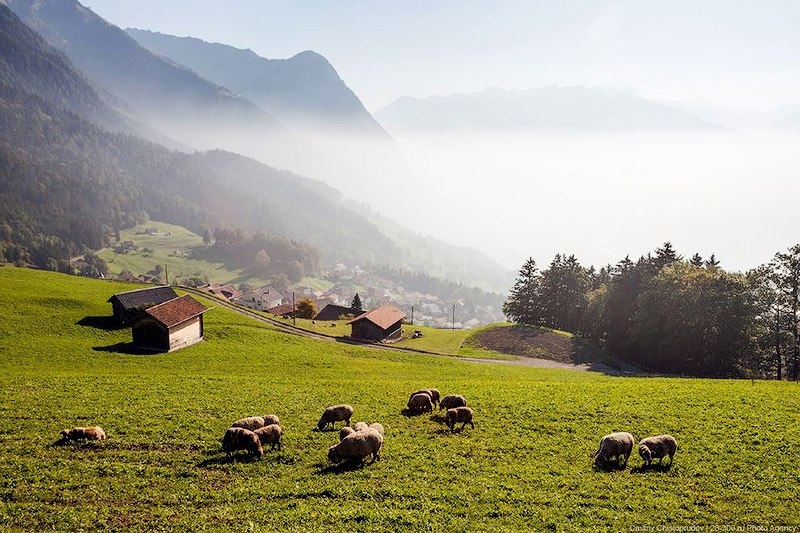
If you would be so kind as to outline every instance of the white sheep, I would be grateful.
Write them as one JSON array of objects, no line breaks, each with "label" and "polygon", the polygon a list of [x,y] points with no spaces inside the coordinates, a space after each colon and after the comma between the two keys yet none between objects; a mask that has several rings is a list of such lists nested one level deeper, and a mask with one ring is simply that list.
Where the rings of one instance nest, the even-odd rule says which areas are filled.
[{"label": "white sheep", "polygon": [[279,451],[281,448],[281,441],[283,430],[279,424],[271,424],[253,431],[258,437],[263,447],[269,444],[271,450],[274,450],[276,446]]},{"label": "white sheep", "polygon": [[330,406],[325,409],[317,425],[319,430],[321,431],[330,424],[332,428],[335,428],[335,422],[344,421],[346,426],[350,426],[350,420],[355,410],[349,405],[344,404],[342,405]]},{"label": "white sheep", "polygon": [[634,443],[634,439],[633,435],[627,432],[617,432],[606,435],[601,438],[599,449],[595,454],[594,459],[595,465],[599,467],[603,466],[606,462],[613,458],[619,463],[620,457],[625,457],[622,466],[626,465],[633,448]]},{"label": "white sheep", "polygon": [[243,428],[235,427],[230,427],[225,433],[222,442],[222,448],[230,459],[234,452],[240,450],[245,450],[251,455],[261,458],[263,454],[263,448],[259,437],[252,431]]},{"label": "white sheep", "polygon": [[328,453],[328,458],[330,462],[335,463],[351,460],[357,460],[362,463],[367,456],[372,455],[372,462],[380,459],[380,453],[383,443],[383,438],[379,432],[373,429],[366,429],[349,435],[336,445],[330,447]]},{"label": "white sheep", "polygon": [[356,431],[361,431],[368,428],[370,426],[365,422],[358,422],[353,425],[353,429]]},{"label": "white sheep", "polygon": [[461,422],[462,424],[461,429],[463,429],[468,422],[474,430],[473,415],[475,414],[471,408],[464,406],[448,409],[445,416],[445,424],[453,431],[455,431],[454,424]]},{"label": "white sheep", "polygon": [[413,413],[432,412],[432,405],[431,396],[426,393],[420,393],[411,397],[407,404],[407,409]]},{"label": "white sheep", "polygon": [[237,427],[247,429],[252,431],[273,424],[279,424],[279,418],[273,414],[268,415],[247,417],[237,420],[231,424],[231,427]]},{"label": "white sheep", "polygon": [[668,455],[670,459],[670,465],[672,464],[673,458],[677,450],[677,443],[675,438],[667,434],[649,437],[641,440],[638,448],[639,454],[648,466],[652,464],[652,460],[657,458],[661,464],[664,457]]},{"label": "white sheep", "polygon": [[63,441],[98,440],[106,440],[107,437],[105,432],[101,426],[91,426],[89,427],[77,427],[64,429],[61,433],[62,439]]},{"label": "white sheep", "polygon": [[374,430],[378,432],[383,438],[384,435],[384,429],[381,423],[374,423],[369,425],[369,428]]},{"label": "white sheep", "polygon": [[460,407],[467,406],[467,402],[463,395],[446,395],[439,403],[439,409],[450,409]]}]

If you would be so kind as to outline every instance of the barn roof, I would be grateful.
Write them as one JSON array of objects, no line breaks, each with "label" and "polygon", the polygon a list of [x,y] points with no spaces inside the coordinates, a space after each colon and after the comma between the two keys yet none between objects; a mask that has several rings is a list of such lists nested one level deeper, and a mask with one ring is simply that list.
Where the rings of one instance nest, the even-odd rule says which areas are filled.
[{"label": "barn roof", "polygon": [[175,291],[170,286],[161,286],[142,289],[138,289],[116,294],[109,298],[107,302],[118,302],[125,310],[148,308],[161,303],[177,298]]},{"label": "barn roof", "polygon": [[408,316],[406,314],[396,307],[390,304],[386,304],[374,310],[362,314],[347,323],[350,324],[363,320],[367,320],[378,326],[382,329],[386,329]]},{"label": "barn roof", "polygon": [[282,316],[294,313],[294,306],[291,304],[280,304],[280,305],[267,309],[266,312],[276,315]]},{"label": "barn roof", "polygon": [[314,318],[314,320],[327,321],[332,321],[337,320],[344,315],[349,315],[358,316],[364,312],[354,308],[336,305],[334,304],[327,304]]},{"label": "barn roof", "polygon": [[168,328],[200,315],[209,309],[205,306],[187,294],[149,308],[145,312],[160,322]]}]

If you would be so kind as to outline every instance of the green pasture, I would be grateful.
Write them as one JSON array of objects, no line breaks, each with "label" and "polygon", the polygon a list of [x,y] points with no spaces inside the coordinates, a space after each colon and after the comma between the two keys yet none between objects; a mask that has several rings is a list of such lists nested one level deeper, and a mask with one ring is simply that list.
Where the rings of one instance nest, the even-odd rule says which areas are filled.
[{"label": "green pasture", "polygon": [[[387,351],[290,336],[217,306],[205,315],[206,342],[169,354],[145,355],[130,352],[130,329],[111,329],[108,297],[130,286],[30,270],[0,267],[0,510],[0,530],[359,531],[515,531],[633,530],[637,527],[710,527],[800,525],[797,489],[800,484],[800,390],[797,383],[655,378],[620,378],[600,374],[465,362],[457,358]],[[326,461],[327,448],[337,441],[337,433],[314,430],[324,406],[347,402],[355,408],[354,421],[381,422],[387,431],[381,460],[362,468],[332,467]],[[620,430],[631,431],[637,438],[662,433],[674,434],[680,446],[672,467],[641,468],[642,461],[633,455],[625,469],[594,470],[591,459],[603,434]],[[262,459],[226,461],[219,444],[226,427],[239,416],[278,413],[285,431],[283,451],[266,452]],[[411,390],[428,387],[465,395],[475,412],[475,427],[451,434],[438,413],[406,418],[402,412]],[[110,439],[100,444],[55,445],[65,426],[103,425]]]}]

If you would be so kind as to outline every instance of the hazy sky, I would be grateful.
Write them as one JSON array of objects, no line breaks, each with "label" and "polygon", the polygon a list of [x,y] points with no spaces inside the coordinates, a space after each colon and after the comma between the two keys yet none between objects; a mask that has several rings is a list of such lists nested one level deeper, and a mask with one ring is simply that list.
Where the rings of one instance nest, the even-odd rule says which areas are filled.
[{"label": "hazy sky", "polygon": [[480,90],[487,87],[524,88],[545,85],[610,85],[633,88],[644,96],[663,99],[707,100],[724,105],[764,110],[787,103],[800,103],[800,2],[793,0],[669,0],[541,1],[411,0],[295,1],[283,0],[84,0],[86,5],[111,22],[122,27],[135,27],[229,44],[272,58],[286,58],[309,48],[325,55],[372,112],[402,95],[423,96]]}]

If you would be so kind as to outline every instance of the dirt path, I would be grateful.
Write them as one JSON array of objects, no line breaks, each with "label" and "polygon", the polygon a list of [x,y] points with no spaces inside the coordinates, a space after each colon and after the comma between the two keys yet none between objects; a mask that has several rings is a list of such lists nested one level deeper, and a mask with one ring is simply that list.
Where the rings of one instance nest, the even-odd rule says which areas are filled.
[{"label": "dirt path", "polygon": [[506,364],[520,366],[562,369],[577,371],[591,371],[600,372],[612,375],[627,375],[641,373],[641,369],[630,366],[630,368],[616,369],[601,363],[583,363],[579,364],[565,363],[540,358],[524,357],[519,357],[513,360],[489,359],[461,357],[420,350],[389,345],[361,342],[342,336],[337,337],[309,331],[263,315],[254,311],[215,297],[207,293],[191,287],[179,286],[182,290],[192,293],[215,302],[220,306],[248,317],[274,326],[287,333],[313,339],[331,342],[339,342],[361,346],[369,348],[395,351],[441,357],[445,357],[482,364]]}]

